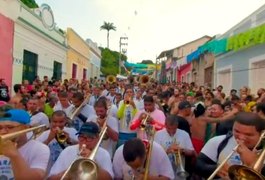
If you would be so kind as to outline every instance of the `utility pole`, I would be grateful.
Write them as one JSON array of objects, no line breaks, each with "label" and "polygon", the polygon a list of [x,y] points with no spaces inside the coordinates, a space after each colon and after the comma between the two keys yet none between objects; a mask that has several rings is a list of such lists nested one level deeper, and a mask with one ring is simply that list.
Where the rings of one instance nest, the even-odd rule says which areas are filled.
[{"label": "utility pole", "polygon": [[126,49],[122,49],[121,50],[122,46],[126,46],[129,44],[127,43],[123,43],[122,40],[128,40],[128,37],[120,37],[119,46],[119,74],[121,74],[121,52],[123,51],[124,54],[127,50]]}]

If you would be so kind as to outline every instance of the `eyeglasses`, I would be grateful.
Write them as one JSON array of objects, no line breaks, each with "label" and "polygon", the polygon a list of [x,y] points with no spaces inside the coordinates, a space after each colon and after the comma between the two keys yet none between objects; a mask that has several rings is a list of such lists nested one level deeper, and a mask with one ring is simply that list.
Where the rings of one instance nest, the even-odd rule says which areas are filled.
[{"label": "eyeglasses", "polygon": [[14,129],[20,126],[22,125],[19,125],[15,126],[9,125],[5,126],[0,126],[0,131],[5,129],[9,131]]},{"label": "eyeglasses", "polygon": [[86,141],[91,141],[97,138],[95,137],[97,136],[89,136],[83,135],[79,135],[78,137],[80,141],[84,140],[83,141],[85,140]]}]

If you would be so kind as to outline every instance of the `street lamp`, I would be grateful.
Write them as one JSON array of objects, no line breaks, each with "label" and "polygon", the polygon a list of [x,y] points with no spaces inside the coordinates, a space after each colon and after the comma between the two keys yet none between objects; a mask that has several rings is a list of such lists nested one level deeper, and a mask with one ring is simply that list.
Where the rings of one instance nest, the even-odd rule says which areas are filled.
[{"label": "street lamp", "polygon": [[[119,46],[119,74],[121,74],[121,48],[122,46],[126,46],[129,44],[127,43],[123,43],[122,40],[128,40],[128,37],[120,37]],[[126,49],[122,49],[123,53],[126,53],[128,51]]]}]

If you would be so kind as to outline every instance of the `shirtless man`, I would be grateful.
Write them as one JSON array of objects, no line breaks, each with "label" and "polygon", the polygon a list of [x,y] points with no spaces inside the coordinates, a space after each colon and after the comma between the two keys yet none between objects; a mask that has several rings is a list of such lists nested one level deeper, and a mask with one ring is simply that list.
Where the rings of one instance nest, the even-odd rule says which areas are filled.
[{"label": "shirtless man", "polygon": [[11,99],[9,102],[14,108],[17,108],[17,106],[20,102],[22,99],[22,97],[25,92],[25,87],[23,85],[19,84],[15,84],[13,88],[15,93],[15,94]]}]

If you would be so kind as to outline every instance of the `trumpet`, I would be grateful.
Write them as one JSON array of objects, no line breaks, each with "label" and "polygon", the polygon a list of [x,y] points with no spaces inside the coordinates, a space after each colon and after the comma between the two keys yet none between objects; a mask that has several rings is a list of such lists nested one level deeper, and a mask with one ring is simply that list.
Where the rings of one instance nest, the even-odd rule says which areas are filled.
[{"label": "trumpet", "polygon": [[[176,166],[179,166],[179,169],[177,173],[177,176],[181,178],[187,178],[189,175],[185,170],[182,159],[181,152],[180,148],[179,147],[177,151],[174,155],[175,163]],[[176,140],[176,138],[175,137],[173,143],[174,143],[178,144]]]},{"label": "trumpet", "polygon": [[61,130],[58,126],[57,128],[57,132],[56,137],[58,141],[60,144],[64,144],[66,142],[67,138],[67,137],[63,130]]},{"label": "trumpet", "polygon": [[4,142],[8,140],[13,140],[21,135],[25,134],[29,132],[33,132],[33,133],[36,138],[36,135],[40,133],[45,129],[46,129],[46,125],[41,125],[39,126],[30,128],[16,132],[7,134],[5,135],[0,136],[0,156],[2,153],[1,147],[2,147]]},{"label": "trumpet", "polygon": [[[265,179],[262,175],[258,172],[263,164],[263,162],[265,158],[265,150],[264,148],[259,158],[255,164],[253,169],[243,165],[233,165],[228,169],[229,177],[234,180],[240,179],[245,180],[243,179],[249,180],[247,179],[252,179],[253,176],[255,180],[262,179],[262,180]],[[207,180],[211,180],[215,177],[218,172],[230,158],[234,153],[238,149],[239,145],[236,145],[233,149],[232,151],[223,161],[211,175]],[[265,134],[265,130],[261,135],[253,150],[254,151],[264,138]]]},{"label": "trumpet", "polygon": [[107,129],[107,127],[105,127],[102,131],[102,133],[100,137],[98,142],[90,154],[88,158],[79,158],[77,159],[73,162],[72,163],[65,172],[62,177],[61,180],[68,179],[80,179],[93,180],[97,180],[98,178],[98,166],[94,160],[99,147],[102,141]]},{"label": "trumpet", "polygon": [[146,112],[145,117],[141,122],[140,127],[142,130],[146,130],[145,129],[147,125],[147,121],[150,116],[150,115],[151,114],[147,113]]}]

